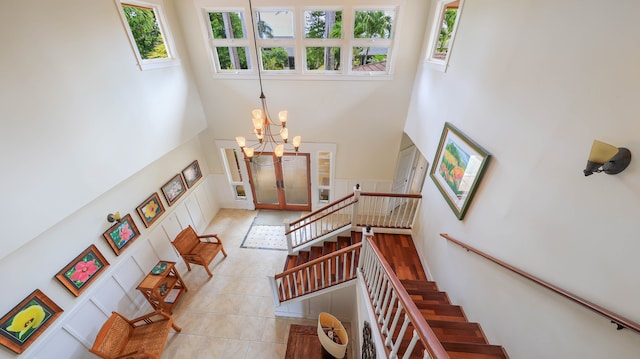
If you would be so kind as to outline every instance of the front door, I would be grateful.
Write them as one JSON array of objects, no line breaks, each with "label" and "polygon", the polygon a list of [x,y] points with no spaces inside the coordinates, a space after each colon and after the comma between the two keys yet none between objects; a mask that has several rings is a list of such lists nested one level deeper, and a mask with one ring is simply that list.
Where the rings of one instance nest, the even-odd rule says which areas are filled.
[{"label": "front door", "polygon": [[299,211],[311,211],[310,173],[310,154],[285,153],[280,161],[272,152],[254,156],[253,160],[246,162],[253,194],[255,209],[301,210]]}]

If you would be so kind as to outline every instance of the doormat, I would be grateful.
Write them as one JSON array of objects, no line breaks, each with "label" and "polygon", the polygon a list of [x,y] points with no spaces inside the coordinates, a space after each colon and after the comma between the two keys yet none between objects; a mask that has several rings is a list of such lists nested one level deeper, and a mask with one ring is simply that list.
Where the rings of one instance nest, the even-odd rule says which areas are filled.
[{"label": "doormat", "polygon": [[253,224],[246,235],[240,247],[243,248],[269,249],[278,250],[287,250],[287,246],[284,228],[284,225],[257,225]]},{"label": "doormat", "polygon": [[325,351],[317,336],[317,327],[313,326],[306,326],[291,324],[286,350],[285,359],[298,359],[302,358],[309,359],[318,359],[333,358],[329,353]]}]

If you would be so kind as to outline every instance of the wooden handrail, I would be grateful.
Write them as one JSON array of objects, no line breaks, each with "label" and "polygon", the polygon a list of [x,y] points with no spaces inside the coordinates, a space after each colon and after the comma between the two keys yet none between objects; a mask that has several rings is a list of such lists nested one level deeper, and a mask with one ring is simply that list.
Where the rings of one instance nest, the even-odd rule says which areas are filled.
[{"label": "wooden handrail", "polygon": [[418,335],[428,351],[431,358],[436,359],[445,358],[449,358],[449,356],[443,347],[441,343],[429,325],[400,281],[396,276],[394,271],[372,240],[363,236],[363,241],[366,240],[381,264],[387,274],[388,278],[392,285],[408,316]]},{"label": "wooden handrail", "polygon": [[600,306],[558,287],[545,281],[522,270],[508,264],[485,253],[451,237],[445,233],[441,233],[440,236],[495,263],[552,291],[601,315],[609,319],[612,323],[616,324],[618,330],[625,328],[630,329],[640,334],[640,324],[606,309]]},{"label": "wooden handrail", "polygon": [[331,207],[336,205],[336,204],[348,199],[349,198],[355,196],[353,195],[355,194],[351,193],[337,200],[332,203],[317,210],[290,223],[291,227],[292,226],[296,223],[303,221]]},{"label": "wooden handrail", "polygon": [[290,274],[297,272],[306,268],[322,262],[326,262],[328,258],[333,258],[352,251],[357,248],[362,246],[361,242],[357,243],[339,250],[315,259],[311,261],[302,264],[296,267],[292,268],[280,273],[275,275],[274,278],[277,279],[282,278]]},{"label": "wooden handrail", "polygon": [[[343,209],[355,203],[357,201],[353,201],[348,203],[333,210],[324,214],[323,216],[316,218],[299,226],[300,227],[295,227],[294,222],[297,226],[297,222],[298,223],[304,219],[310,217],[311,215],[309,215],[300,219],[290,223],[290,227],[291,229],[284,234],[287,235],[305,226],[309,225]],[[317,211],[312,214],[312,215],[318,212],[320,212],[321,211]]]},{"label": "wooden handrail", "polygon": [[378,197],[382,197],[403,198],[422,198],[422,194],[409,194],[389,193],[367,192],[361,192],[361,196]]}]

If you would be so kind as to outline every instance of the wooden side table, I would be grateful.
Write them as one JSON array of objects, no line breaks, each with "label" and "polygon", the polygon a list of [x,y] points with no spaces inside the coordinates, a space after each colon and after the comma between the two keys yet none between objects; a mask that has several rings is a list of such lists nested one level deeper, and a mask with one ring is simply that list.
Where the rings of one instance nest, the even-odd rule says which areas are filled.
[{"label": "wooden side table", "polygon": [[173,308],[182,294],[188,290],[181,277],[175,267],[176,262],[160,261],[144,279],[140,283],[137,288],[144,296],[155,310],[163,310],[171,315]]}]

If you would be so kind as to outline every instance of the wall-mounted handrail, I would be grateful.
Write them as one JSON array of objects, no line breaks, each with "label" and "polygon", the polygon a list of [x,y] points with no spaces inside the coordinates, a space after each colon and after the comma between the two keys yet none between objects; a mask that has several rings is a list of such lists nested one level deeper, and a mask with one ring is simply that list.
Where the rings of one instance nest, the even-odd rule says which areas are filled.
[{"label": "wall-mounted handrail", "polygon": [[612,323],[616,324],[618,330],[625,328],[630,329],[640,334],[640,324],[606,309],[600,306],[578,296],[556,286],[513,266],[506,263],[470,246],[451,237],[444,232],[439,235],[452,242],[489,260],[513,272],[538,284],[558,294],[595,312],[609,319]]}]

